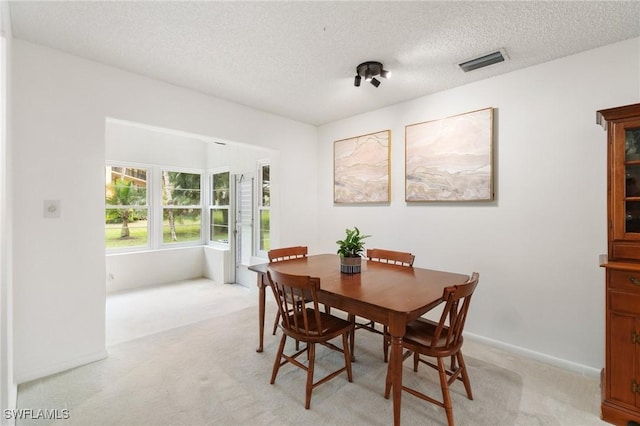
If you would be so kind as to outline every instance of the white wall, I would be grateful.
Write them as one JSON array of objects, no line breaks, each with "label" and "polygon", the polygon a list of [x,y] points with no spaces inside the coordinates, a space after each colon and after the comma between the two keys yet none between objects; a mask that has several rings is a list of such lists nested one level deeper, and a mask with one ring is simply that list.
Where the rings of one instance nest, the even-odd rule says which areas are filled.
[{"label": "white wall", "polygon": [[105,139],[105,156],[107,162],[121,161],[139,163],[150,165],[170,166],[184,168],[206,169],[207,164],[207,145],[205,141],[174,133],[169,130],[153,128],[135,123],[129,123],[116,120],[108,119],[106,124]]},{"label": "white wall", "polygon": [[117,254],[106,255],[107,293],[111,293],[126,290],[196,278],[203,277],[205,269],[205,258],[202,246],[185,247]]},{"label": "white wall", "polygon": [[[303,241],[314,247],[316,243],[316,230],[308,225],[317,223],[315,194],[307,188],[317,188],[317,168],[315,160],[317,130],[313,127],[149,79],[19,40],[14,40],[12,64],[12,122],[13,176],[16,201],[13,205],[15,238],[13,250],[14,290],[15,379],[21,382],[73,367],[106,355],[104,342],[105,268],[103,220],[104,199],[105,121],[107,117],[256,145],[279,151],[282,167],[273,168],[278,180],[287,184],[274,189],[273,199],[283,206],[300,205],[296,210],[274,208],[272,226],[279,237],[273,244],[293,244]],[[43,219],[43,200],[61,199],[61,218]]]},{"label": "white wall", "polygon": [[[480,283],[473,300],[467,331],[495,344],[577,370],[595,373],[603,367],[604,337],[604,271],[598,266],[598,255],[607,252],[606,217],[606,132],[595,123],[595,110],[640,102],[640,39],[634,39],[403,103],[320,127],[318,151],[319,177],[319,227],[321,234],[335,237],[322,239],[324,251],[334,251],[333,241],[342,235],[345,227],[356,225],[365,233],[373,234],[366,246],[410,251],[416,254],[416,266],[469,273],[479,271]],[[495,202],[407,204],[404,200],[404,126],[487,107],[495,107]],[[385,129],[392,130],[391,177],[392,181],[392,199],[389,206],[334,206],[332,202],[332,141]]]},{"label": "white wall", "polygon": [[[11,139],[10,107],[12,89],[9,83],[11,79],[11,71],[9,65],[11,59],[12,33],[9,12],[8,3],[3,1],[0,5],[0,140],[0,412],[4,414],[6,409],[14,409],[18,392],[14,381],[13,366],[13,289],[12,266],[12,217],[11,210],[8,206],[12,205],[11,176],[11,151],[7,141]],[[0,424],[5,425],[15,424],[15,419],[1,415]]]}]

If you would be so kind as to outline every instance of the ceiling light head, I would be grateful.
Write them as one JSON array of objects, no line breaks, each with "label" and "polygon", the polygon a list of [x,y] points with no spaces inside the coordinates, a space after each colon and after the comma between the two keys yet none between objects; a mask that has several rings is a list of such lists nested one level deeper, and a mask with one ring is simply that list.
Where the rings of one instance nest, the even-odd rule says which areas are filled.
[{"label": "ceiling light head", "polygon": [[354,86],[359,87],[360,83],[360,79],[363,78],[367,81],[372,82],[370,83],[376,87],[380,86],[380,81],[374,77],[379,76],[387,79],[390,75],[390,71],[384,69],[382,63],[374,61],[368,61],[363,63],[362,63],[356,67],[356,81],[354,81]]}]

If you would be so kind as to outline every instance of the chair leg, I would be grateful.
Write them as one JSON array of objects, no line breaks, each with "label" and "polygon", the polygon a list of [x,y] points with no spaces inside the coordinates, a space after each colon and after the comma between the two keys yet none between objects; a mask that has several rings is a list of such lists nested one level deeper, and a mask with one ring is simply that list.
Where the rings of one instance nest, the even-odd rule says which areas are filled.
[{"label": "chair leg", "polygon": [[350,337],[350,349],[351,361],[355,361],[355,325],[356,316],[352,314],[348,314],[348,321],[354,324],[354,327],[351,328]]},{"label": "chair leg", "polygon": [[308,347],[309,361],[307,372],[306,394],[305,405],[305,409],[309,409],[310,405],[311,395],[313,387],[314,366],[315,360],[315,343],[308,343]]},{"label": "chair leg", "polygon": [[389,341],[388,336],[387,338],[388,332],[388,328],[385,324],[383,331],[383,354],[384,362],[387,363],[388,361]]},{"label": "chair leg", "polygon": [[275,380],[281,364],[282,355],[284,350],[287,335],[283,334],[280,343],[277,354],[272,372],[272,375],[270,383],[273,384],[275,383]]},{"label": "chair leg", "polygon": [[417,372],[420,358],[420,354],[418,352],[414,352],[413,355],[414,355],[413,360],[413,364],[414,372]]},{"label": "chair leg", "polygon": [[441,387],[443,399],[444,408],[446,413],[448,424],[450,426],[454,426],[453,412],[452,408],[452,404],[449,391],[448,382],[448,377],[446,373],[446,369],[443,358],[439,357],[437,358],[439,377],[440,377]]},{"label": "chair leg", "polygon": [[391,387],[392,386],[391,377],[391,365],[387,366],[387,371],[385,385],[385,391],[384,395],[385,399],[389,399]]},{"label": "chair leg", "polygon": [[351,382],[353,381],[352,375],[351,360],[351,355],[349,351],[349,341],[348,337],[349,333],[345,332],[342,336],[343,344],[343,349],[345,361],[345,366],[347,371],[348,381]]},{"label": "chair leg", "polygon": [[277,328],[279,323],[280,317],[280,311],[278,310],[276,314],[276,317],[274,323],[273,329],[273,333],[271,334],[275,335],[276,333]]},{"label": "chair leg", "polygon": [[471,389],[470,382],[467,371],[463,356],[460,350],[456,355],[459,364],[461,369],[461,373],[462,379],[465,389],[467,393],[468,399],[473,400],[472,392]]}]

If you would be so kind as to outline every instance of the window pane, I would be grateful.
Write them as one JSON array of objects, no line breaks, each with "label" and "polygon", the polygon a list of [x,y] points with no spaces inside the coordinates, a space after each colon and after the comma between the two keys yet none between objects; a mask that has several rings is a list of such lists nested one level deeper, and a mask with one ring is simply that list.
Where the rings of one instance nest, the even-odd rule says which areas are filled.
[{"label": "window pane", "polygon": [[229,219],[229,210],[225,208],[223,209],[211,209],[210,214],[211,215],[210,220],[211,225],[210,240],[216,242],[228,244],[229,240],[229,227],[228,223]]},{"label": "window pane", "polygon": [[229,172],[225,172],[223,173],[219,173],[213,174],[212,179],[212,194],[211,201],[213,205],[220,206],[225,206],[229,205]]},{"label": "window pane", "polygon": [[141,169],[106,166],[105,201],[106,205],[119,205],[126,206],[139,205],[143,206],[147,204],[146,188],[147,184],[146,176],[147,172],[146,169]]},{"label": "window pane", "polygon": [[108,249],[127,247],[146,246],[148,243],[148,234],[147,209],[120,209],[114,208],[112,209],[106,209],[105,222],[105,247]]},{"label": "window pane", "polygon": [[182,209],[178,208],[166,209],[163,209],[163,243],[169,243],[199,241],[201,240],[201,213],[200,209]]},{"label": "window pane", "polygon": [[269,165],[263,165],[262,168],[262,194],[261,198],[262,202],[262,206],[270,206],[270,169]]},{"label": "window pane", "polygon": [[633,165],[627,165],[625,169],[625,197],[640,197],[640,165],[635,164]]},{"label": "window pane", "polygon": [[630,128],[625,130],[625,161],[631,161],[640,160],[640,128]]},{"label": "window pane", "polygon": [[163,185],[163,205],[180,205],[184,206],[201,204],[200,189],[200,174],[178,172],[162,171]]},{"label": "window pane", "polygon": [[270,228],[269,224],[270,220],[270,210],[260,210],[260,250],[266,251],[270,250]]}]

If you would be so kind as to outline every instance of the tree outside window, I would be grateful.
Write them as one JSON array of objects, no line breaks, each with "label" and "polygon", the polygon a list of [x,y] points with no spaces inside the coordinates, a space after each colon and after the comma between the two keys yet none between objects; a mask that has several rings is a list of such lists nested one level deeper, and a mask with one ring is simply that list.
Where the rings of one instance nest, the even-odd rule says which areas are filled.
[{"label": "tree outside window", "polygon": [[148,226],[147,169],[111,166],[106,166],[105,200],[105,245],[107,249],[112,249],[124,247],[148,246]]},{"label": "tree outside window", "polygon": [[211,179],[211,204],[209,208],[210,212],[210,233],[209,238],[211,242],[228,244],[230,236],[229,219],[230,189],[229,181],[230,177],[230,173],[228,172],[213,173]]},{"label": "tree outside window", "polygon": [[196,241],[201,241],[201,175],[197,173],[192,173],[162,170],[163,227],[162,225],[163,243],[172,243]]},{"label": "tree outside window", "polygon": [[259,209],[260,222],[259,239],[259,250],[266,252],[270,249],[270,191],[271,187],[270,172],[270,167],[267,163],[260,166],[259,198],[260,202]]}]

